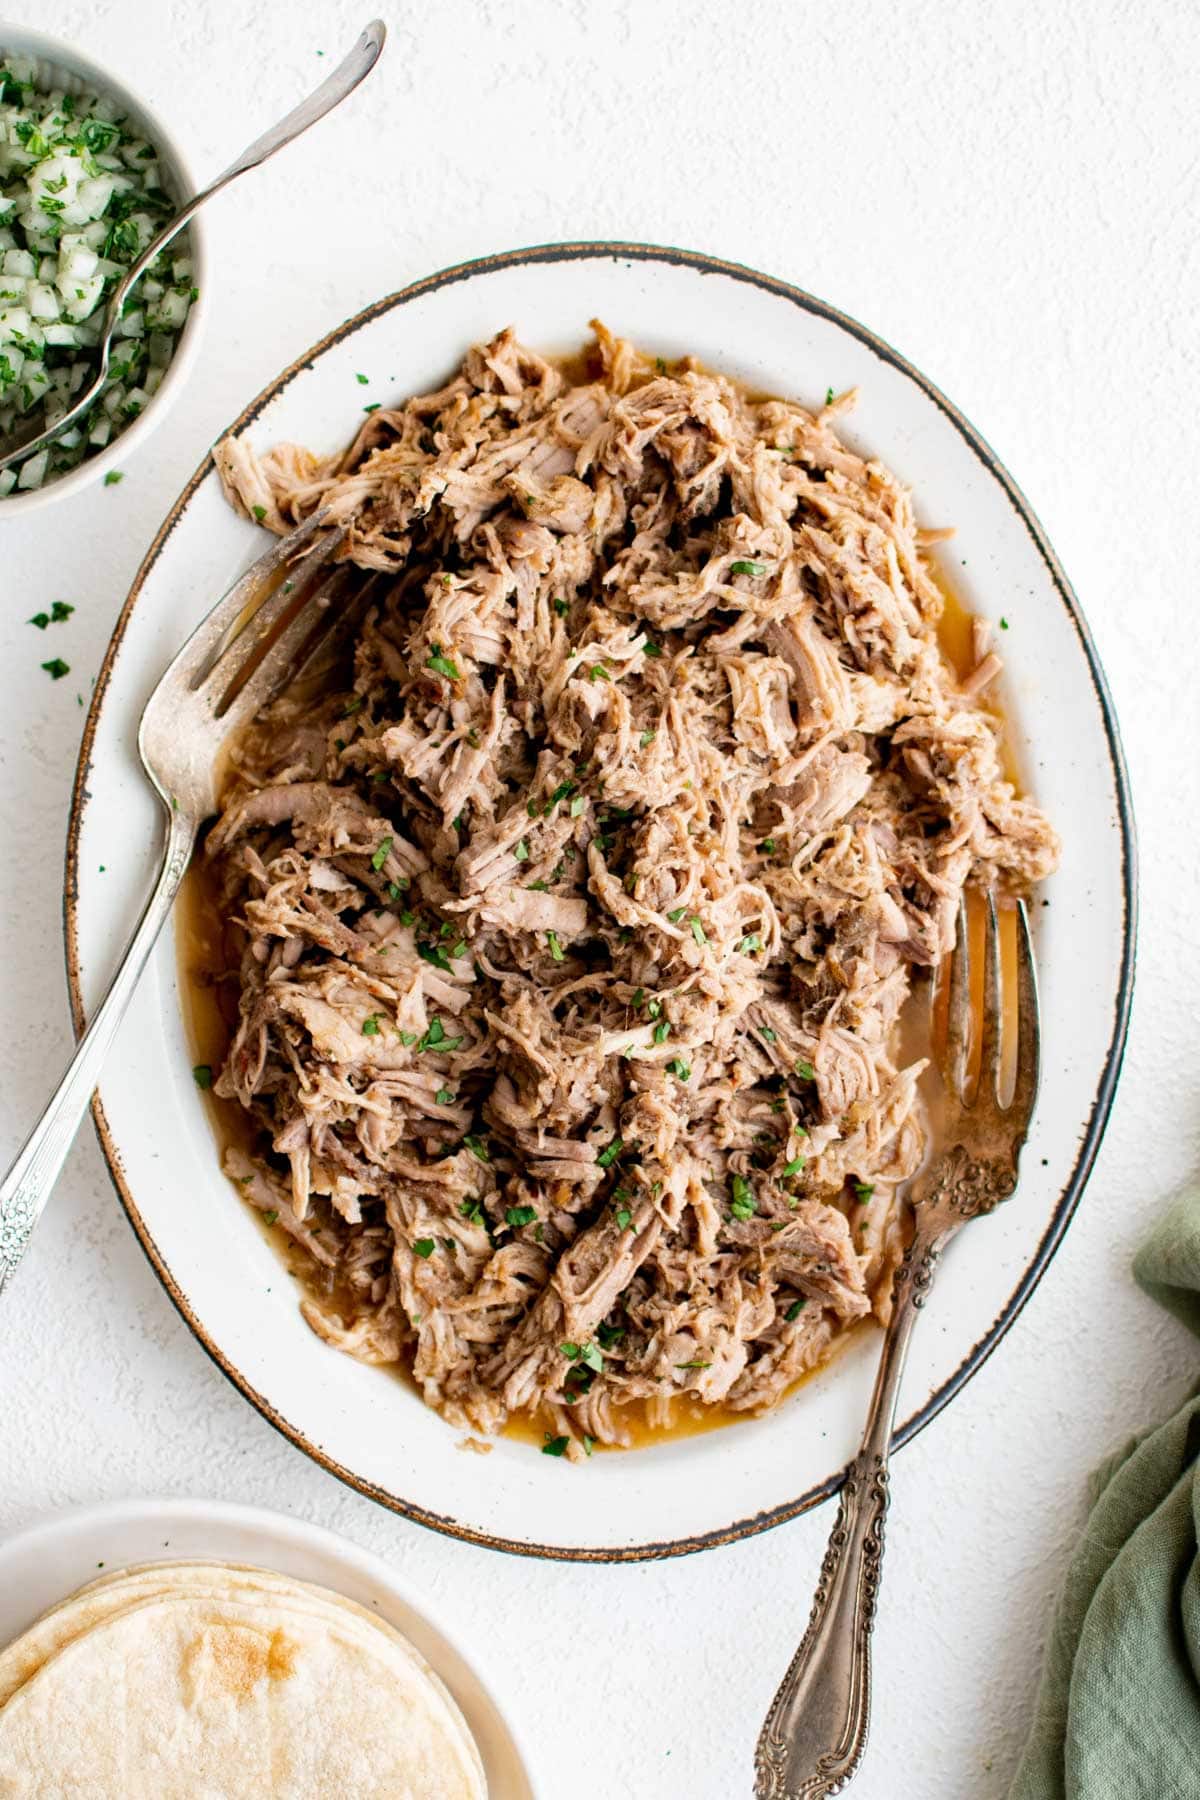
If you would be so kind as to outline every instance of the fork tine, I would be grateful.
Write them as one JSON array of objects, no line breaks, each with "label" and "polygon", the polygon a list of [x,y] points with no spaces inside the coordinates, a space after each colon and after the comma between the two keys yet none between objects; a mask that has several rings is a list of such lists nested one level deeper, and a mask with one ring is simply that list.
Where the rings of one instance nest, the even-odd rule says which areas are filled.
[{"label": "fork tine", "polygon": [[214,707],[214,717],[219,720],[225,734],[237,731],[289,685],[341,626],[350,598],[346,590],[353,589],[355,572],[344,566],[336,570],[309,594],[296,614],[268,646],[255,666],[248,657]]},{"label": "fork tine", "polygon": [[239,686],[261,661],[264,649],[269,648],[281,621],[290,611],[302,611],[301,600],[345,541],[349,528],[340,526],[319,537],[295,568],[294,575],[266,593],[257,609],[247,615],[238,629],[225,633],[225,640],[207,668],[194,682],[196,691],[221,696],[214,699],[214,710],[218,717]]},{"label": "fork tine", "polygon": [[1036,1102],[1040,1076],[1040,1013],[1036,964],[1027,910],[1024,900],[1017,905],[1018,925],[1018,970],[1017,974],[1018,1024],[1017,1061],[1015,1087],[1010,1110],[1016,1117],[1020,1131],[1027,1126]]},{"label": "fork tine", "polygon": [[982,1013],[979,1094],[999,1101],[1002,1064],[1003,1027],[1004,1020],[1001,987],[999,933],[997,913],[993,892],[989,890],[986,899],[984,988]]},{"label": "fork tine", "polygon": [[955,944],[952,956],[946,1039],[942,1070],[944,1084],[949,1094],[960,1101],[965,1090],[967,1063],[971,1024],[970,955],[965,898],[960,898]]},{"label": "fork tine", "polygon": [[231,634],[256,593],[269,581],[270,577],[310,539],[328,516],[324,508],[312,515],[286,537],[273,540],[267,549],[237,580],[201,621],[172,662],[167,673],[176,684],[193,687],[211,670],[217,658],[232,640]]}]

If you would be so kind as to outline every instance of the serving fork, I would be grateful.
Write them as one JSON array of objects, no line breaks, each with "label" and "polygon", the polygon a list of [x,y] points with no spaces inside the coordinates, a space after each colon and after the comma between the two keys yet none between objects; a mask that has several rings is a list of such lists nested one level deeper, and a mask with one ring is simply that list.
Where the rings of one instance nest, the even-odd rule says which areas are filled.
[{"label": "serving fork", "polygon": [[284,538],[274,541],[214,606],[165,671],[146,704],[137,735],[142,766],[163,804],[166,820],[161,867],[153,891],[107,991],[48,1104],[0,1186],[0,1293],[20,1262],[96,1086],[101,1066],[189,865],[201,826],[218,811],[218,770],[221,747],[273,699],[329,651],[333,637],[347,629],[370,584],[349,563],[335,561],[348,533],[346,526],[331,526],[320,510]]},{"label": "serving fork", "polygon": [[941,1064],[946,1107],[941,1150],[912,1192],[913,1236],[894,1278],[893,1302],[861,1446],[846,1475],[806,1631],[768,1712],[756,1749],[756,1795],[761,1800],[820,1800],[840,1792],[851,1781],[866,1748],[871,1700],[871,1636],[880,1581],[889,1485],[889,1454],[902,1375],[912,1333],[946,1246],[967,1222],[993,1210],[1016,1187],[1019,1157],[1035,1105],[1039,1080],[1040,1034],[1036,968],[1026,907],[1017,904],[1016,1041],[1014,1085],[1006,1104],[1002,1097],[1004,1018],[997,908],[990,892],[986,902],[984,970],[978,1085],[972,1096],[969,1083],[973,1011],[966,907],[961,903],[949,987],[946,1039]]}]

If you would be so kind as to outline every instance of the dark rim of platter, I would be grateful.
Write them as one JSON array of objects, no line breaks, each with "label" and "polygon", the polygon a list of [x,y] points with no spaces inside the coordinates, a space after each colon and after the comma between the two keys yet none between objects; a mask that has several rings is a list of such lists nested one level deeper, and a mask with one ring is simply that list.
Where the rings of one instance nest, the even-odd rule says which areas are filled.
[{"label": "dark rim of platter", "polygon": [[[908,1443],[941,1411],[983,1364],[1030,1297],[1062,1238],[1091,1171],[1109,1114],[1124,1052],[1133,985],[1136,935],[1136,846],[1128,779],[1115,715],[1106,680],[1076,596],[1027,500],[980,434],[932,383],[882,339],[851,318],[795,286],[735,263],[672,247],[615,241],[542,245],[485,257],[449,268],[383,298],[336,328],[291,364],[250,403],[227,430],[240,433],[298,376],[328,350],[369,322],[426,295],[492,271],[593,259],[666,264],[724,276],[784,299],[808,313],[840,327],[913,382],[939,409],[1003,489],[1036,547],[1080,642],[1104,724],[1119,816],[1124,916],[1119,981],[1108,1050],[1073,1168],[1035,1252],[1004,1308],[951,1376],[897,1432],[896,1445]],[[674,1540],[612,1547],[572,1547],[540,1544],[491,1535],[393,1495],[330,1458],[250,1385],[208,1334],[165,1263],[135,1203],[98,1095],[92,1109],[100,1143],[117,1191],[146,1254],[171,1299],[213,1361],[269,1422],[325,1469],[361,1493],[413,1521],[479,1546],[562,1561],[618,1562],[666,1558],[733,1543],[796,1517],[838,1491],[845,1469],[795,1498],[716,1530]],[[81,1033],[85,1020],[80,977],[77,905],[80,843],[96,730],[115,661],[143,585],[196,492],[214,469],[209,453],[188,482],[157,533],[135,577],[99,673],[86,722],[74,785],[66,858],[65,907],[66,962],[75,1029]]]}]

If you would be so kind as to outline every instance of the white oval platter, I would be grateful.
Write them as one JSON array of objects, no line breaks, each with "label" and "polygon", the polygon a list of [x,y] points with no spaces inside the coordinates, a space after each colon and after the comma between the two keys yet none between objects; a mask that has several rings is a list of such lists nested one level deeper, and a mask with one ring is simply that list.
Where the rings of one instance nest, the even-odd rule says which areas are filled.
[{"label": "white oval platter", "polygon": [[[593,317],[666,358],[689,352],[761,389],[818,403],[828,386],[862,392],[847,434],[913,485],[923,523],[957,527],[949,566],[968,605],[1005,619],[1006,700],[1028,784],[1063,832],[1063,863],[1035,911],[1045,1022],[1043,1091],[1016,1198],[954,1245],[914,1345],[901,1406],[900,1439],[908,1439],[940,1410],[997,1344],[1054,1252],[1082,1191],[1105,1121],[1121,1059],[1132,981],[1135,898],[1133,834],[1120,746],[1102,675],[1075,598],[1026,501],[977,433],[927,380],[864,328],[783,282],[684,251],[625,245],[566,245],[516,252],[445,271],[384,300],[330,334],[268,387],[235,423],[262,445],[288,438],[325,453],[347,442],[362,415],[364,370],[374,397],[403,396],[441,383],[469,344],[511,322],[534,347],[555,353],[579,346]],[[790,1518],[832,1492],[857,1441],[877,1354],[869,1332],[769,1417],[574,1467],[506,1438],[480,1459],[398,1379],[335,1354],[308,1331],[274,1253],[219,1170],[212,1130],[194,1081],[178,991],[176,945],[164,935],[105,1070],[95,1110],[101,1141],[128,1215],[166,1288],[208,1352],[266,1417],[331,1471],[402,1514],[471,1541],[556,1557],[602,1560],[669,1555],[730,1541]],[[95,999],[146,893],[159,850],[159,815],[136,761],[135,732],[143,700],[184,636],[257,550],[259,534],[229,510],[207,457],[156,536],[126,604],[95,691],[81,756],[68,859],[68,960],[77,1025]]]}]

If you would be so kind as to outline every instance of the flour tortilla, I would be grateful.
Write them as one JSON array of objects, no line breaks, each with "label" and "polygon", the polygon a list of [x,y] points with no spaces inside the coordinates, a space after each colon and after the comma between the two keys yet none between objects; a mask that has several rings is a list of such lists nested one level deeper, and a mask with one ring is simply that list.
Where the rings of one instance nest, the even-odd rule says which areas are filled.
[{"label": "flour tortilla", "polygon": [[387,1621],[337,1592],[251,1565],[209,1560],[190,1560],[131,1565],[98,1578],[45,1612],[25,1634],[0,1652],[0,1707],[52,1656],[96,1624],[126,1609],[132,1601],[154,1598],[185,1587],[189,1593],[251,1601],[259,1594],[296,1597],[302,1605],[317,1603],[344,1610],[384,1632],[402,1651],[413,1659],[443,1697],[464,1735],[469,1738],[469,1729],[440,1679],[404,1636]]},{"label": "flour tortilla", "polygon": [[7,1800],[56,1800],[67,1795],[142,1800],[312,1800],[332,1794],[391,1800],[485,1800],[486,1785],[477,1749],[449,1695],[399,1634],[344,1598],[261,1571],[202,1565],[152,1566],[110,1577],[49,1613],[0,1659],[7,1700],[0,1705],[0,1794]]}]

